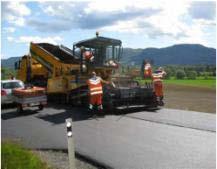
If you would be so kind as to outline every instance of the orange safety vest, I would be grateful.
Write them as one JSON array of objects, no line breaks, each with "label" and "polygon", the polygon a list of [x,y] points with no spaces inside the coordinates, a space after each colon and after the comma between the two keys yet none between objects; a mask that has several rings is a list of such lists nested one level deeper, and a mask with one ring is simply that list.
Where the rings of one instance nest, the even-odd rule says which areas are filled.
[{"label": "orange safety vest", "polygon": [[145,65],[144,68],[144,77],[146,78],[151,77],[152,71],[151,65],[149,63]]},{"label": "orange safety vest", "polygon": [[103,94],[102,86],[101,79],[100,77],[95,77],[97,78],[90,78],[87,82],[89,89],[89,94],[92,95]]}]

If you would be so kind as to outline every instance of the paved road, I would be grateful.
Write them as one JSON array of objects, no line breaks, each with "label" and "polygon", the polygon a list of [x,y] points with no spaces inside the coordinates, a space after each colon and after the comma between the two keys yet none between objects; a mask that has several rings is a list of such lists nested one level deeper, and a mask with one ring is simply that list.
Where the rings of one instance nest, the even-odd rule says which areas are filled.
[{"label": "paved road", "polygon": [[103,164],[112,168],[125,169],[138,169],[147,168],[151,169],[174,168],[179,169],[183,168],[190,169],[199,169],[197,168],[210,169],[215,168],[215,139],[216,135],[215,130],[215,115],[213,114],[167,109],[164,109],[153,112],[144,111],[122,115],[108,115],[103,118],[94,118],[86,113],[85,109],[79,108],[75,108],[60,106],[56,107],[52,106],[45,109],[36,114],[34,111],[29,111],[19,117],[13,109],[6,109],[2,110],[2,138],[15,138],[22,141],[25,145],[31,148],[58,149],[66,149],[67,143],[65,132],[65,125],[64,123],[66,118],[72,117],[74,121],[74,130],[76,151],[81,154]]}]

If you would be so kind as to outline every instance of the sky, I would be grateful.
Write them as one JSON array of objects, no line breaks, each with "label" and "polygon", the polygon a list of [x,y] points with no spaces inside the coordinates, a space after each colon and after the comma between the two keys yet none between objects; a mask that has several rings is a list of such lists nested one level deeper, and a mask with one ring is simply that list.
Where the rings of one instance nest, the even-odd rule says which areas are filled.
[{"label": "sky", "polygon": [[62,44],[72,49],[73,43],[78,41],[95,37],[95,32],[98,31],[100,36],[121,39],[123,47],[138,48],[142,48],[153,47],[160,48],[182,43],[197,44],[201,44],[208,47],[212,47],[216,48],[216,1],[165,0],[111,0],[107,1],[101,0],[75,0],[73,1],[1,1],[1,58],[6,58],[18,56],[22,56],[29,53],[29,46],[30,42],[44,42],[58,45]]}]

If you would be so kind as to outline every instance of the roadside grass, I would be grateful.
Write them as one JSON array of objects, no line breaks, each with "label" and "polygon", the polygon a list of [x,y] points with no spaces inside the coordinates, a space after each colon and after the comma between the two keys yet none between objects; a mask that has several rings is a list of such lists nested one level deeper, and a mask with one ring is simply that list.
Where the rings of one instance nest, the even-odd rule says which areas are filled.
[{"label": "roadside grass", "polygon": [[[166,85],[168,84],[169,85],[178,85],[185,86],[200,87],[212,89],[215,89],[216,87],[216,78],[214,77],[209,77],[206,79],[203,78],[205,77],[198,77],[194,80],[188,79],[177,79],[174,77],[169,78],[171,79],[164,79],[163,83]],[[136,78],[136,80],[142,85],[146,83],[144,82],[151,82],[151,80],[141,80],[141,78]]]},{"label": "roadside grass", "polygon": [[3,141],[1,145],[1,168],[4,169],[50,169],[45,162],[42,162],[40,158],[37,155],[30,151],[26,149],[22,146],[18,144],[11,141]]},{"label": "roadside grass", "polygon": [[174,78],[164,80],[165,85],[166,84],[170,84],[179,85],[186,86],[199,87],[208,88],[215,89],[216,87],[216,79],[214,77],[210,77],[207,79],[202,78],[204,77],[198,77],[194,80],[188,79],[176,79],[173,77]]}]

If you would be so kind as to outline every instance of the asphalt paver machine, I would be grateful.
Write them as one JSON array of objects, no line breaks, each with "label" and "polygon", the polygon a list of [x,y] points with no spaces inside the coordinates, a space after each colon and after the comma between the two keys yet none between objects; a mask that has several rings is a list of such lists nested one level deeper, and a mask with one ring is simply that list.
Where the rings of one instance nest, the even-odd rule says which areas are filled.
[{"label": "asphalt paver machine", "polygon": [[[145,107],[154,108],[158,106],[154,92],[153,87],[151,83],[140,86],[138,82],[134,81],[132,77],[120,75],[119,71],[120,65],[120,58],[125,56],[122,56],[123,51],[122,46],[122,42],[117,39],[108,38],[100,36],[96,33],[96,37],[78,42],[73,45],[73,55],[80,58],[80,71],[77,77],[77,83],[79,87],[71,93],[71,100],[75,99],[79,100],[84,103],[87,103],[87,94],[88,90],[86,82],[87,79],[90,78],[92,71],[96,72],[98,76],[107,81],[111,81],[113,85],[103,85],[103,105],[105,110],[120,110],[124,109]],[[95,59],[91,62],[86,61],[83,55],[84,51],[89,51],[93,53]],[[79,97],[81,99],[76,99]]]}]

